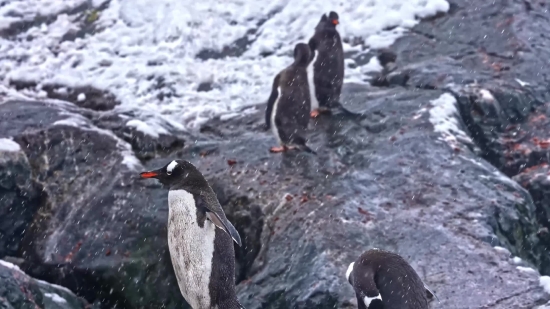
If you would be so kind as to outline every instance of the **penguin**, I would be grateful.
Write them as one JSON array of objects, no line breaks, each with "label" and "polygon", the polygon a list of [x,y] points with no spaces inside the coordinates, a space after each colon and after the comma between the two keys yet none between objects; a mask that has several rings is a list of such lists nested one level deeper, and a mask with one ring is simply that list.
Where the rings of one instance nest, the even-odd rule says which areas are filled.
[{"label": "penguin", "polygon": [[428,299],[435,295],[422,281],[413,268],[400,255],[375,248],[364,252],[356,261],[351,263],[348,268],[346,274],[346,278],[353,287],[356,294],[359,309],[428,309]]},{"label": "penguin", "polygon": [[[390,86],[389,74],[397,69],[397,65],[396,64],[397,56],[394,52],[388,49],[381,49],[376,57],[379,63],[382,67],[382,71],[374,76],[370,83],[372,86],[381,87],[385,87]],[[401,83],[405,84],[409,77],[405,77],[406,79]]]},{"label": "penguin", "polygon": [[315,33],[311,38],[308,43],[312,52],[310,58],[310,62],[308,66],[308,74],[310,90],[312,98],[311,117],[314,118],[323,112],[328,112],[328,109],[339,102],[344,76],[344,53],[341,38],[336,28],[339,23],[339,17],[336,12],[332,11],[327,15],[323,14],[318,24],[315,29]]},{"label": "penguin", "polygon": [[168,225],[168,245],[171,259],[180,290],[185,299],[193,309],[212,309],[216,308],[239,309],[244,309],[237,299],[235,289],[235,255],[233,241],[241,247],[241,239],[237,231],[227,218],[214,192],[204,177],[196,167],[186,160],[173,160],[160,169],[141,173],[141,178],[155,178],[168,189],[168,202],[169,206]]},{"label": "penguin", "polygon": [[271,128],[274,134],[279,141],[280,147],[270,147],[272,153],[284,152],[290,149],[297,149],[316,154],[306,144],[305,134],[309,123],[309,116],[311,105],[306,69],[310,58],[310,49],[308,45],[304,43],[298,43],[294,49],[294,62],[276,75],[273,81],[271,93],[268,99],[265,115],[265,121],[267,129]]}]

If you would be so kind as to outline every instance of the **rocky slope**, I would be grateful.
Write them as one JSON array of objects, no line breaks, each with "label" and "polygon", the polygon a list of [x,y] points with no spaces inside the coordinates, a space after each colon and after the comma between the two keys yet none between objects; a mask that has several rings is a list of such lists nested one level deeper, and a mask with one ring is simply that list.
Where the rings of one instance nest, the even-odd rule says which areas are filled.
[{"label": "rocky slope", "polygon": [[406,257],[442,301],[433,308],[532,308],[546,304],[550,297],[539,284],[539,274],[550,275],[548,204],[548,156],[547,66],[550,22],[543,14],[550,2],[498,0],[486,3],[464,0],[452,2],[450,14],[422,22],[390,48],[397,53],[398,69],[387,77],[386,88],[346,84],[342,100],[344,108],[311,123],[311,144],[319,155],[289,153],[280,156],[267,152],[276,140],[262,129],[262,105],[256,114],[224,121],[214,119],[194,134],[173,132],[154,138],[124,126],[121,115],[88,106],[10,100],[0,105],[0,137],[14,140],[0,151],[0,254],[25,258],[20,266],[30,275],[68,287],[91,302],[101,302],[104,308],[177,308],[183,303],[173,275],[166,245],[167,194],[153,181],[137,180],[138,171],[160,166],[175,158],[186,158],[198,166],[214,187],[227,214],[243,237],[244,247],[237,250],[239,297],[246,308],[356,308],[355,297],[344,276],[348,264],[367,248],[377,247],[395,251]]},{"label": "rocky slope", "polygon": [[[66,288],[31,278],[21,271],[17,266],[2,260],[0,260],[0,295],[0,308],[11,309],[77,309],[92,308],[85,300],[76,296]],[[100,308],[95,305],[93,308]]]}]

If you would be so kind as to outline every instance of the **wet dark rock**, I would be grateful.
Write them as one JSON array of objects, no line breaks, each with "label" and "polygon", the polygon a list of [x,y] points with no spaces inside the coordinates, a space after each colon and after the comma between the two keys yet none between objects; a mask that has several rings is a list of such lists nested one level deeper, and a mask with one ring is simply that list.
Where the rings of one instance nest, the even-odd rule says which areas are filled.
[{"label": "wet dark rock", "polygon": [[[70,102],[78,106],[98,111],[112,110],[119,103],[114,95],[105,91],[96,89],[92,87],[82,87],[73,89],[71,88],[60,87],[59,85],[46,85],[42,87],[47,93],[49,98],[58,99]],[[60,88],[64,88],[61,92]]]},{"label": "wet dark rock", "polygon": [[197,90],[199,92],[207,92],[213,90],[212,83],[208,82],[203,82],[198,85]]},{"label": "wet dark rock", "polygon": [[537,217],[543,228],[550,228],[550,166],[546,163],[545,163],[525,169],[518,175],[514,176],[514,180],[516,181],[529,191],[534,201],[537,208]]},{"label": "wet dark rock", "polygon": [[43,204],[44,198],[42,195],[42,186],[31,177],[32,170],[24,153],[20,151],[14,152],[0,151],[0,258],[9,255],[15,255],[19,252],[25,231],[29,229],[34,217]]},{"label": "wet dark rock", "polygon": [[165,134],[160,134],[157,136],[153,136],[144,133],[138,130],[134,127],[127,126],[128,119],[124,116],[115,114],[103,114],[99,115],[89,115],[93,123],[100,128],[111,131],[117,136],[130,144],[136,157],[143,161],[151,159],[158,156],[164,156],[168,154],[179,150],[184,147],[185,141],[188,137],[174,129],[173,133]]},{"label": "wet dark rock", "polygon": [[[142,190],[144,184],[135,180],[137,172],[144,168],[133,155],[130,146],[108,131],[104,131],[81,119],[78,128],[68,125],[54,125],[49,118],[41,119],[42,128],[34,130],[14,129],[14,140],[20,144],[32,168],[34,179],[43,184],[47,199],[34,218],[32,227],[26,231],[19,254],[25,258],[24,269],[33,276],[70,287],[80,295],[91,301],[96,300],[102,301],[108,307],[120,302],[132,308],[165,306],[172,309],[182,302],[171,268],[167,252],[166,241],[160,241],[166,235],[166,191],[159,189]],[[20,109],[39,107],[40,103],[17,102]],[[56,113],[44,103],[41,108],[44,115]],[[0,105],[0,115],[6,112],[13,104]],[[146,286],[163,286],[158,291],[144,290]],[[21,207],[16,203],[12,207]]]},{"label": "wet dark rock", "polygon": [[92,307],[84,300],[76,296],[71,292],[65,288],[34,279],[25,274],[16,266],[10,263],[0,260],[0,308],[11,309],[85,309],[100,308],[96,306]]},{"label": "wet dark rock", "polygon": [[[432,131],[427,110],[417,118],[419,109],[430,108],[429,102],[443,94],[438,91],[414,91],[396,88],[374,92],[354,86],[345,90],[344,105],[358,117],[335,113],[332,118],[320,118],[311,137],[311,146],[322,150],[317,157],[301,154],[270,155],[266,149],[275,142],[267,132],[267,137],[241,130],[239,140],[221,143],[218,152],[228,153],[246,163],[246,168],[238,164],[231,168],[234,182],[243,187],[249,186],[250,178],[244,171],[252,171],[261,194],[248,194],[262,204],[267,217],[262,236],[262,248],[251,271],[253,277],[239,286],[241,302],[248,308],[354,308],[353,294],[344,277],[348,262],[368,247],[383,247],[399,252],[408,258],[442,299],[441,307],[451,307],[458,302],[449,289],[459,287],[471,296],[463,305],[471,309],[491,304],[496,307],[521,304],[526,298],[509,298],[507,293],[517,289],[529,292],[530,303],[535,304],[545,297],[538,285],[537,277],[517,274],[511,261],[497,258],[491,246],[527,247],[524,251],[516,250],[512,253],[529,261],[530,238],[536,238],[533,203],[523,189],[473,154],[465,144],[458,154]],[[483,284],[504,286],[500,296],[493,291],[468,290],[469,281],[485,278]],[[520,233],[512,246],[505,237],[497,238],[499,223]],[[385,122],[385,127],[373,136],[360,125],[367,116],[370,122]],[[206,156],[200,166],[227,168],[218,156]],[[507,281],[522,275],[521,284],[513,286]],[[249,154],[252,147],[261,150],[252,158]],[[507,280],[501,275],[509,271],[516,273]],[[470,261],[456,268],[457,260]],[[223,123],[216,123],[216,127],[223,132]],[[225,123],[235,129],[238,123]],[[261,113],[256,120],[261,123]]]},{"label": "wet dark rock", "polygon": [[[77,106],[97,111],[104,111],[111,110],[119,103],[113,94],[106,91],[100,90],[89,86],[87,87],[83,87],[73,88],[55,84],[57,85],[44,85],[40,88],[46,92],[48,98],[63,100],[73,103]],[[15,80],[10,80],[10,85],[14,86],[17,90],[26,89],[37,89],[37,83]]]}]

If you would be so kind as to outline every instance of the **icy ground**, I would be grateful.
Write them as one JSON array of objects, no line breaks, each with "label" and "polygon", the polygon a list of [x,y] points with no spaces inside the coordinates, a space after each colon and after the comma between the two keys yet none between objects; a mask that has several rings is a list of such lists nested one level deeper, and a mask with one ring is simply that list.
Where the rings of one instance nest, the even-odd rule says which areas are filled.
[{"label": "icy ground", "polygon": [[[124,119],[131,125],[154,136],[171,128],[191,130],[213,116],[231,117],[239,110],[267,101],[273,76],[280,70],[292,62],[291,53],[295,44],[309,39],[322,14],[334,10],[340,14],[339,31],[345,42],[344,46],[347,56],[346,82],[364,82],[367,77],[363,74],[380,66],[372,61],[363,66],[356,66],[353,59],[370,50],[389,46],[397,38],[423,18],[447,11],[450,5],[444,0],[345,0],[338,2],[326,0],[277,0],[270,2],[235,0],[219,1],[159,0],[5,0],[0,3],[0,100],[14,96],[14,85],[24,83],[32,86],[17,92],[31,98],[42,98],[46,96],[43,86],[56,85],[61,92],[69,88],[89,86],[112,93],[120,103],[115,111],[131,116]],[[199,91],[200,83],[212,83],[211,89]],[[85,94],[80,94],[78,100],[85,100]]]}]

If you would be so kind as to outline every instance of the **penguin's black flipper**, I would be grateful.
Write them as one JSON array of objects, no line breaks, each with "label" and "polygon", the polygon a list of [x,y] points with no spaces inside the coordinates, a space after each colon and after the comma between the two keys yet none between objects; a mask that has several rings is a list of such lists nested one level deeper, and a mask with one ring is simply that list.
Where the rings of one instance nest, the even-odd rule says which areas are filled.
[{"label": "penguin's black flipper", "polygon": [[424,283],[424,287],[426,291],[427,297],[430,300],[434,298],[437,299],[438,302],[440,302],[439,299],[435,293],[425,284]]},{"label": "penguin's black flipper", "polygon": [[279,85],[280,76],[278,73],[273,80],[272,90],[269,98],[267,104],[265,115],[265,121],[266,129],[270,129],[271,123],[271,115],[273,111],[273,107],[279,95],[278,89]]},{"label": "penguin's black flipper", "polygon": [[[205,212],[208,219],[216,226],[224,231],[240,246],[242,246],[241,238],[239,234],[232,224],[226,218],[222,208],[213,191],[214,196],[215,197],[211,198],[206,197],[206,201],[204,196],[200,194],[192,194],[196,204],[196,207],[201,209]],[[208,199],[216,205],[210,206],[207,201]]]},{"label": "penguin's black flipper", "polygon": [[225,231],[230,236],[231,236],[234,241],[240,246],[242,246],[242,244],[240,236],[237,231],[231,223],[227,220],[225,220],[221,218],[216,213],[212,212],[207,212],[206,214],[209,220],[213,222],[216,226]]}]

